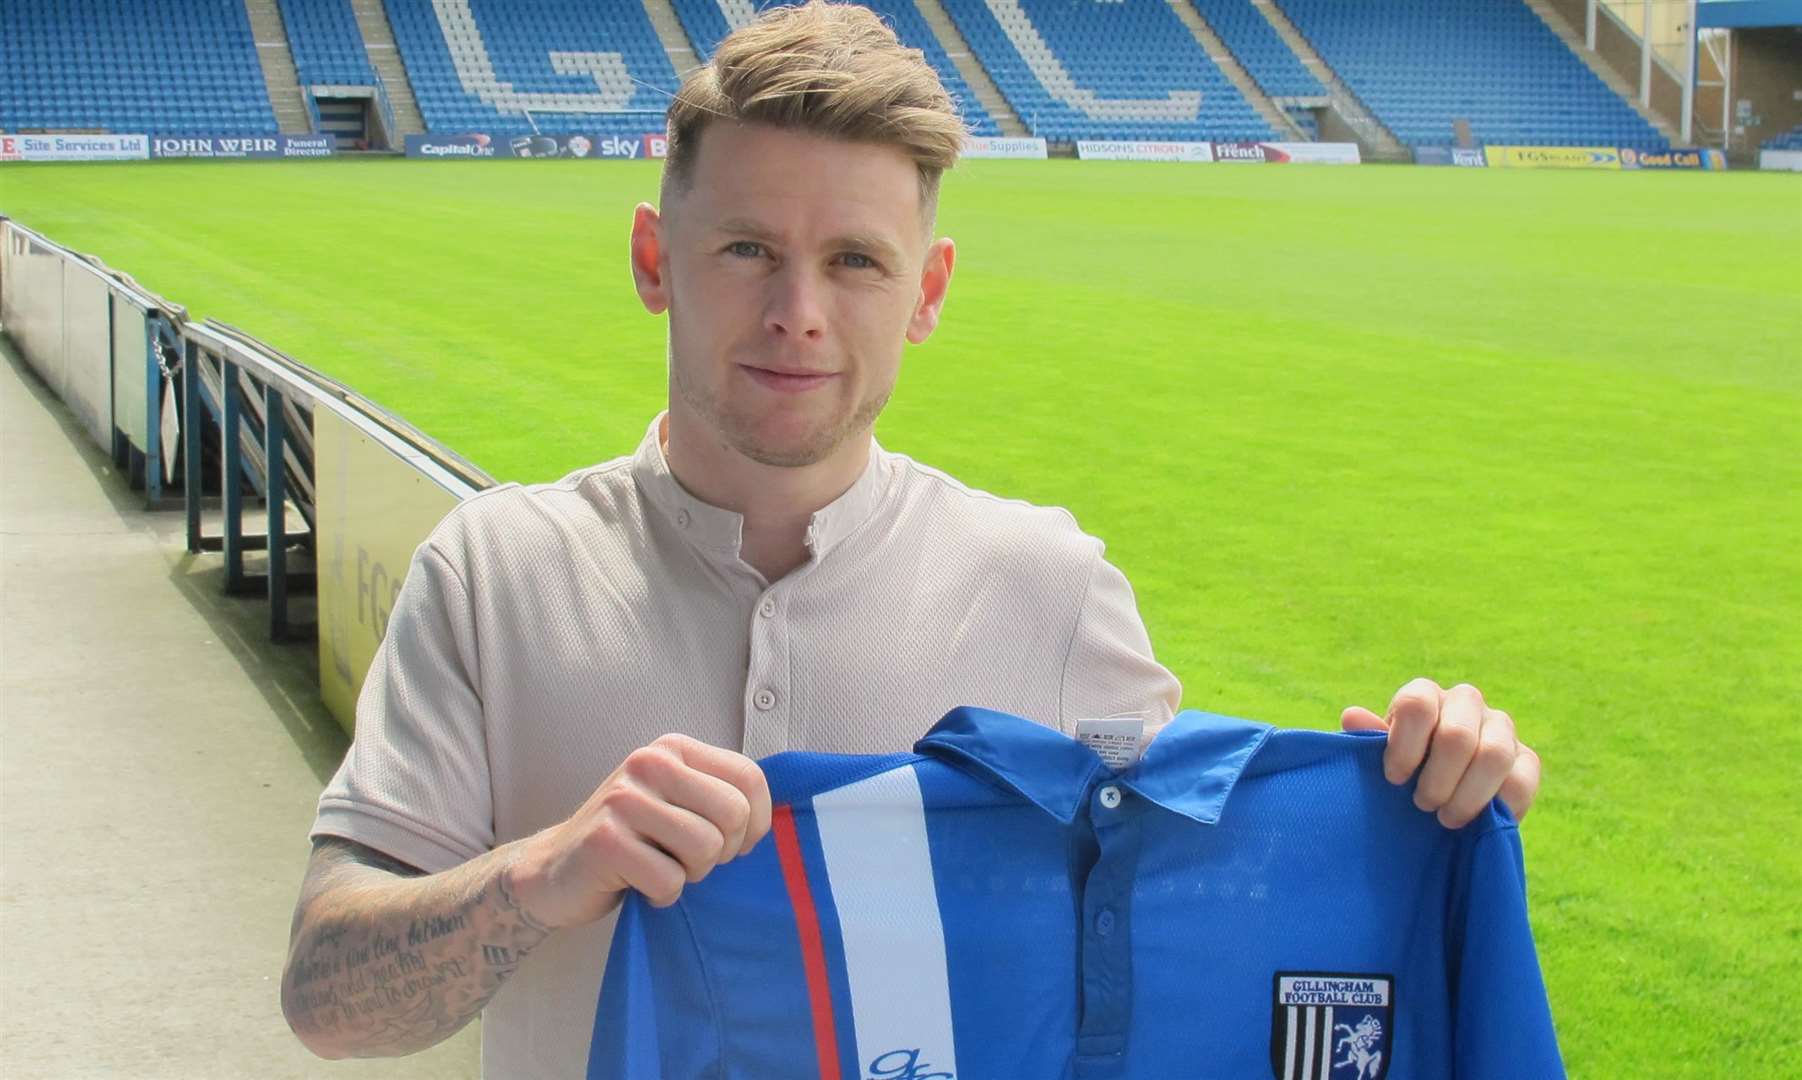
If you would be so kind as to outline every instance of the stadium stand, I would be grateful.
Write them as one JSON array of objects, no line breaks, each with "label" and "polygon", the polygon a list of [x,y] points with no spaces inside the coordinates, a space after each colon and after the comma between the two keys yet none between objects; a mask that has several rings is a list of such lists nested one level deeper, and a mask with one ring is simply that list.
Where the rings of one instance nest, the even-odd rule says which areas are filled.
[{"label": "stadium stand", "polygon": [[280,0],[280,7],[300,85],[374,86],[377,82],[349,0]]},{"label": "stadium stand", "polygon": [[1762,144],[1762,149],[1781,150],[1802,150],[1802,124],[1768,140]]},{"label": "stadium stand", "polygon": [[158,135],[277,134],[279,128],[269,100],[246,9],[240,0],[0,0],[0,130],[97,130]]},{"label": "stadium stand", "polygon": [[[912,0],[863,0],[863,4],[883,17],[904,44],[921,50],[928,62],[937,72],[973,132],[979,135],[1000,135],[1000,129],[977,99]],[[673,6],[700,60],[705,62],[734,26],[726,13],[727,9],[737,10],[740,21],[746,21],[751,14],[792,0],[674,0]]]},{"label": "stadium stand", "polygon": [[1580,61],[1526,5],[1518,0],[1366,0],[1352,5],[1339,0],[1281,0],[1282,10],[1345,83],[1404,143],[1444,147],[1454,143],[1454,121],[1466,119],[1478,144],[1593,145],[1663,148],[1666,140]]},{"label": "stadium stand", "polygon": [[662,113],[677,87],[677,75],[640,2],[577,3],[555,0],[388,0],[387,9],[407,73],[428,129],[440,132],[473,131],[520,134],[538,130],[550,133],[640,134],[663,129]]},{"label": "stadium stand", "polygon": [[1164,0],[1122,0],[1106,3],[1071,3],[1066,0],[945,0],[944,6],[1005,97],[1034,135],[1054,140],[1142,138],[1171,139],[1269,140],[1276,136],[1271,128],[1210,60]]},{"label": "stadium stand", "polygon": [[1302,63],[1267,20],[1248,0],[1192,0],[1196,8],[1266,95],[1276,98],[1285,97],[1318,98],[1326,95],[1326,89]]}]

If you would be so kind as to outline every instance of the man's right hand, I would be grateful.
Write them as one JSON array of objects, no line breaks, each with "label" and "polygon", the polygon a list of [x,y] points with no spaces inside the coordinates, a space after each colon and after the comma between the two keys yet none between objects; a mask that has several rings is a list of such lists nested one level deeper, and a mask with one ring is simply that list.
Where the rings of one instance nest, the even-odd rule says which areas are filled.
[{"label": "man's right hand", "polygon": [[612,911],[626,889],[636,889],[655,906],[673,905],[685,885],[700,881],[715,868],[751,850],[771,828],[771,798],[765,777],[755,762],[741,754],[672,733],[630,754],[572,817],[523,841],[519,859],[509,868],[510,885],[526,915],[549,930],[587,924]]}]

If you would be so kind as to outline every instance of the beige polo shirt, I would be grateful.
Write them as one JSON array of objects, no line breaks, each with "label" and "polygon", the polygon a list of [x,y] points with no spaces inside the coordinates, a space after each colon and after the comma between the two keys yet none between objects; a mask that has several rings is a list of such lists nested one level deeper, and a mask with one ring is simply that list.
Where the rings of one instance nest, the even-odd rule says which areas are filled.
[{"label": "beige polo shirt", "polygon": [[[942,473],[876,446],[860,480],[811,519],[808,562],[773,584],[738,557],[742,517],[698,501],[674,480],[660,448],[658,418],[635,454],[577,472],[552,485],[503,485],[462,502],[418,549],[358,704],[356,741],[321,798],[314,833],[350,838],[433,873],[566,819],[631,751],[672,730],[758,757],[788,749],[874,754],[905,750],[951,707],[968,704],[1008,711],[1069,732],[1077,718],[1139,712],[1155,723],[1169,719],[1181,696],[1176,679],[1155,661],[1128,582],[1066,512],[975,492]],[[532,954],[483,1014],[484,1074],[497,1079],[582,1076],[612,919],[564,933]]]}]

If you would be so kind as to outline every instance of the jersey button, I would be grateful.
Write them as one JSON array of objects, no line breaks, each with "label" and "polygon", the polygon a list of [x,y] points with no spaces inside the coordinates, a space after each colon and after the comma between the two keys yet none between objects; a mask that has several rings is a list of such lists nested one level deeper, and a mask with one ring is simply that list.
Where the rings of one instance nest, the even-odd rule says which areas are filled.
[{"label": "jersey button", "polygon": [[775,616],[777,604],[773,598],[765,597],[759,606],[759,614],[765,619]]},{"label": "jersey button", "polygon": [[776,705],[777,697],[773,691],[767,688],[757,690],[753,697],[753,705],[760,711],[768,711]]},{"label": "jersey button", "polygon": [[1103,909],[1095,918],[1095,930],[1098,936],[1106,937],[1112,933],[1115,925],[1115,916],[1111,909]]},{"label": "jersey button", "polygon": [[676,515],[676,521],[679,528],[687,529],[691,522],[691,514],[685,509],[681,509]]},{"label": "jersey button", "polygon": [[1098,793],[1099,802],[1103,808],[1111,810],[1119,807],[1121,800],[1121,794],[1119,788],[1113,785],[1108,785],[1101,788]]}]

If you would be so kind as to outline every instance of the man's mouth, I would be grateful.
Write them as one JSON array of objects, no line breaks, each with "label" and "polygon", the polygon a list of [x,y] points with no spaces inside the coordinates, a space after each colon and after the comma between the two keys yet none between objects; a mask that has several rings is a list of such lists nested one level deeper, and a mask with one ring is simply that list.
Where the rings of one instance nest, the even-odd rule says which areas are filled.
[{"label": "man's mouth", "polygon": [[800,393],[817,388],[837,377],[837,373],[812,371],[801,369],[771,368],[740,364],[739,368],[760,385],[772,390],[785,393]]}]

